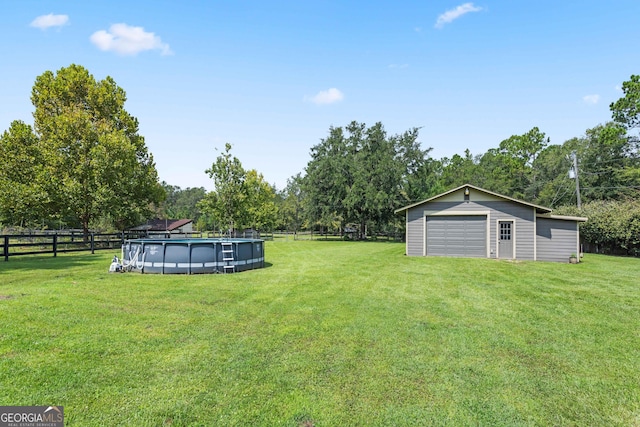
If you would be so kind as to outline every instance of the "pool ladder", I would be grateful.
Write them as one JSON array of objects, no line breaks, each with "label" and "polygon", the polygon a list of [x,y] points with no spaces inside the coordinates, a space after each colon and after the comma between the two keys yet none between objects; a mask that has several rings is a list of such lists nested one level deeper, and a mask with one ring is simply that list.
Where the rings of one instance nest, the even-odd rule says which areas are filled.
[{"label": "pool ladder", "polygon": [[223,261],[226,263],[223,267],[223,273],[235,273],[235,265],[228,263],[235,261],[233,247],[233,243],[229,242],[221,242],[222,247]]}]

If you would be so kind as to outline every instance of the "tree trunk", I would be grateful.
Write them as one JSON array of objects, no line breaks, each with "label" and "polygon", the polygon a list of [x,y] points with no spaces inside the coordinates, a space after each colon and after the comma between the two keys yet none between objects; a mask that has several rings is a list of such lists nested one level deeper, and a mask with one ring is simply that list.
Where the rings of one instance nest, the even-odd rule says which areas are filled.
[{"label": "tree trunk", "polygon": [[88,243],[89,241],[89,231],[88,222],[89,222],[87,218],[83,218],[82,220],[83,236],[83,241],[84,243]]}]

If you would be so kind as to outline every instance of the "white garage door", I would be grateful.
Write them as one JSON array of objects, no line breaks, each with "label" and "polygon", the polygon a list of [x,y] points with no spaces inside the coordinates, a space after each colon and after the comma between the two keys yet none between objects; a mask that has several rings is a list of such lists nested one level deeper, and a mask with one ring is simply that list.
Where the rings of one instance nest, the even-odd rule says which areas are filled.
[{"label": "white garage door", "polygon": [[428,216],[427,219],[426,247],[428,256],[478,257],[483,258],[487,257],[486,232],[487,218],[483,215],[469,215],[467,216]]}]

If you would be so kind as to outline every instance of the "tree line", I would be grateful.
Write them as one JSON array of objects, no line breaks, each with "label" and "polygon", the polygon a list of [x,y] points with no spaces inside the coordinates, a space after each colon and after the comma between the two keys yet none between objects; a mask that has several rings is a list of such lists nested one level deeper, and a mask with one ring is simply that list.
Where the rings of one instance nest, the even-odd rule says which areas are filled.
[{"label": "tree line", "polygon": [[[109,76],[99,82],[82,66],[74,65],[52,72],[48,71],[37,77],[30,97],[35,108],[33,126],[15,120],[0,138],[0,221],[1,225],[49,228],[67,227],[111,229],[124,229],[151,218],[191,218],[200,230],[228,231],[249,228],[261,230],[321,230],[365,238],[370,234],[399,231],[405,222],[393,213],[397,208],[420,201],[468,182],[504,195],[567,212],[576,212],[578,179],[583,205],[581,215],[597,220],[602,212],[626,212],[626,219],[616,218],[628,235],[639,215],[636,202],[640,189],[640,162],[638,132],[640,124],[640,76],[633,76],[621,85],[624,95],[610,106],[613,119],[559,145],[552,144],[544,132],[537,127],[506,139],[484,153],[473,154],[469,149],[450,158],[434,159],[419,140],[419,127],[392,136],[379,122],[370,126],[355,121],[341,127],[330,127],[327,135],[311,148],[306,169],[291,177],[283,190],[269,184],[257,170],[245,170],[228,143],[206,171],[215,189],[193,188],[184,189],[159,181],[153,158],[138,130],[138,121],[125,110],[126,93]],[[620,246],[620,239],[592,238],[604,247]],[[622,246],[637,247],[632,233]]]},{"label": "tree line", "polygon": [[[267,223],[252,222],[254,224],[293,231],[313,229],[342,233],[355,228],[359,237],[364,238],[369,234],[391,232],[404,226],[404,221],[393,214],[394,209],[429,198],[455,187],[468,183],[514,198],[553,208],[556,212],[589,217],[590,221],[583,226],[583,236],[594,250],[610,253],[640,255],[640,206],[637,202],[640,191],[640,146],[637,131],[640,126],[640,81],[636,75],[622,85],[624,96],[610,105],[613,120],[586,130],[584,135],[570,139],[562,144],[551,144],[546,134],[536,127],[520,135],[513,135],[485,152],[474,155],[467,149],[463,155],[456,154],[450,158],[435,159],[430,156],[431,149],[420,146],[418,127],[399,134],[389,136],[381,122],[368,127],[365,123],[352,122],[343,127],[331,127],[327,136],[310,149],[310,159],[304,171],[290,178],[282,191],[272,188],[265,200],[274,200],[275,208]],[[249,222],[237,221],[235,225],[249,225]],[[581,195],[582,207],[576,206]]]},{"label": "tree line", "polygon": [[[553,208],[558,212],[589,217],[590,221],[585,230],[598,221],[604,205],[619,213],[626,212],[628,219],[618,222],[619,234],[624,231],[631,239],[639,234],[633,232],[633,214],[638,211],[635,201],[640,191],[640,166],[637,138],[629,135],[624,127],[614,121],[587,130],[583,136],[571,139],[560,145],[550,145],[547,136],[536,127],[521,135],[512,136],[486,152],[475,156],[467,149],[464,154],[437,160],[429,156],[430,148],[423,149],[418,141],[419,129],[412,129],[400,135],[387,135],[381,122],[369,127],[361,123],[353,122],[344,127],[331,127],[327,137],[311,149],[311,157],[304,172],[291,177],[283,190],[269,185],[255,169],[249,173],[243,169],[240,160],[233,156],[229,144],[208,171],[214,180],[214,191],[208,192],[203,188],[182,189],[164,184],[168,199],[160,205],[160,216],[193,218],[200,230],[226,231],[237,228],[274,229],[297,231],[311,229],[336,233],[355,227],[361,237],[376,233],[394,231],[403,228],[403,220],[392,213],[397,208],[426,199],[463,184],[470,183],[504,195]],[[579,174],[583,208],[577,209],[575,173]],[[612,247],[621,242],[616,238],[606,245]],[[580,166],[578,171],[573,170],[574,162]],[[634,246],[626,242],[621,247]]]}]

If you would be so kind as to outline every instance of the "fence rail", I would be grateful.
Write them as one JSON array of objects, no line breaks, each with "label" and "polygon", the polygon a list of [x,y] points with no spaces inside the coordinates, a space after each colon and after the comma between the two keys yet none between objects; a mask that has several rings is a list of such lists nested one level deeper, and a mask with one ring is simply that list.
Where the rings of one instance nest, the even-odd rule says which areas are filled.
[{"label": "fence rail", "polygon": [[125,239],[140,237],[136,234],[130,234],[126,232],[119,233],[91,233],[85,237],[81,234],[73,233],[64,233],[10,234],[0,235],[0,256],[7,262],[11,256],[47,254],[53,254],[54,258],[59,253],[89,251],[93,254],[96,250],[119,249],[123,243]]},{"label": "fence rail", "polygon": [[[0,234],[0,257],[7,261],[9,257],[25,255],[53,254],[54,258],[59,253],[89,251],[93,253],[97,250],[107,250],[120,249],[125,240],[144,237],[149,238],[204,238],[206,233],[198,232],[191,232],[178,234],[165,232],[155,233],[125,231],[117,233],[91,233],[86,236],[78,232],[42,232],[23,234]],[[341,235],[332,235],[324,233],[300,232],[295,233],[283,231],[265,233],[250,232],[236,233],[233,237],[254,238],[260,238],[264,240],[274,240],[274,238],[293,238],[294,240],[343,239]],[[368,237],[375,240],[384,239],[397,241],[402,240],[402,235],[396,234],[385,234]],[[209,232],[205,237],[229,237],[221,234]]]}]

